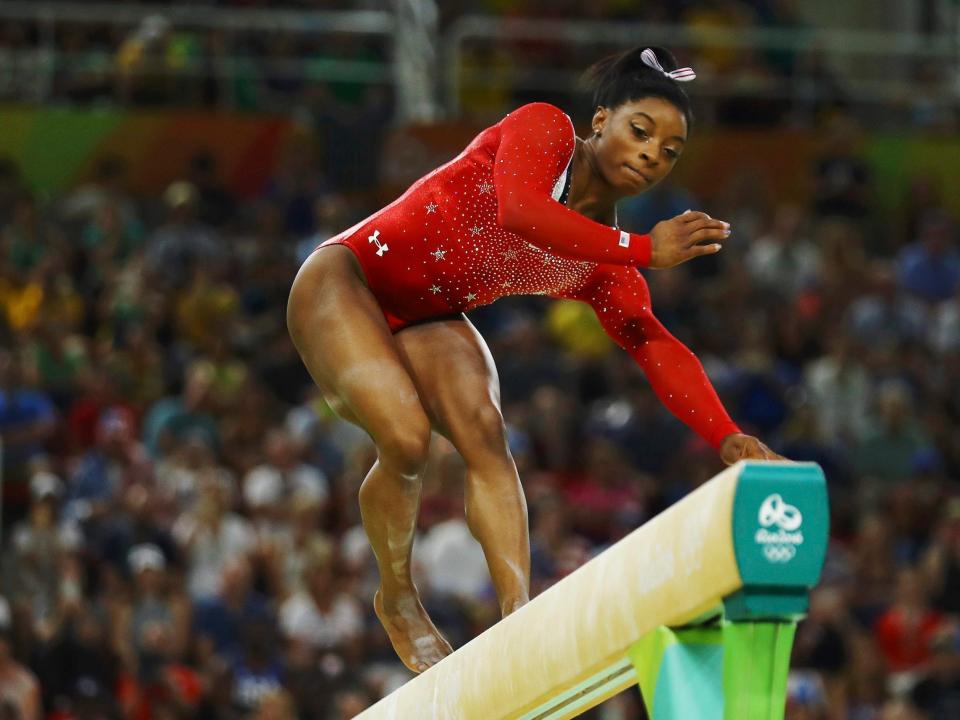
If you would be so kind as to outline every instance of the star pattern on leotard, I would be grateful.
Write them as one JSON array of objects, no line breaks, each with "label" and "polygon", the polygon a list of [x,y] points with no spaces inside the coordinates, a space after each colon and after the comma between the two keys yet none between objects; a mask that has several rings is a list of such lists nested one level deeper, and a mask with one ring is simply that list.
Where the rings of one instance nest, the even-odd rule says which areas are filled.
[{"label": "star pattern on leotard", "polygon": [[[560,255],[532,242],[526,234],[514,232],[500,225],[498,168],[524,184],[535,184],[557,200],[568,171],[575,140],[569,119],[553,111],[542,119],[543,125],[529,127],[530,144],[520,149],[524,157],[496,158],[489,153],[498,143],[497,131],[491,130],[488,140],[482,140],[468,159],[440,167],[358,229],[350,245],[356,249],[362,237],[362,257],[373,259],[363,264],[371,288],[390,315],[389,322],[396,324],[489,304],[499,296],[544,292],[556,295],[575,287],[589,276],[596,264]],[[380,245],[370,238],[378,230]]]}]

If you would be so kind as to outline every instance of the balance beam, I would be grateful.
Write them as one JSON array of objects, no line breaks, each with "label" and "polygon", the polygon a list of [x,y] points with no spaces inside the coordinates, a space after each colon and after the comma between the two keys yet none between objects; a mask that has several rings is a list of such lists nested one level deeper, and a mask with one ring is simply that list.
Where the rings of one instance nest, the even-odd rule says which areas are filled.
[{"label": "balance beam", "polygon": [[741,462],[733,465],[434,666],[357,716],[361,720],[558,720],[574,717],[637,682],[637,674],[627,652],[636,642],[660,626],[678,627],[725,609],[728,618],[798,618],[806,612],[807,591],[818,582],[827,543],[828,514],[825,480],[815,463]]}]

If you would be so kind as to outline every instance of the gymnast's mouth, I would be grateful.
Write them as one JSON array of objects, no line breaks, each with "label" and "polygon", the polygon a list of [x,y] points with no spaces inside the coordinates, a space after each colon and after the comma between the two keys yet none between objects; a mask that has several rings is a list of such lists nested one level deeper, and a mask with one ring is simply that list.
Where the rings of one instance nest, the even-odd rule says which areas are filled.
[{"label": "gymnast's mouth", "polygon": [[650,184],[651,182],[650,178],[644,174],[639,170],[628,164],[624,166],[635,175],[645,182],[646,184]]}]

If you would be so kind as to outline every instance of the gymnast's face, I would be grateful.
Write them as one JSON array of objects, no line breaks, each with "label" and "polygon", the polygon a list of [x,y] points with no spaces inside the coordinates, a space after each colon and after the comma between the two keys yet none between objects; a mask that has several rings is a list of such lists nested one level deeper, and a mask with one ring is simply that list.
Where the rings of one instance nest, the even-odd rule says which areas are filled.
[{"label": "gymnast's face", "polygon": [[638,194],[651,188],[670,173],[683,150],[687,139],[687,121],[681,110],[669,101],[658,97],[647,97],[628,101],[614,108],[598,107],[593,117],[592,126],[596,136],[592,138],[600,171],[606,181],[624,195]]}]

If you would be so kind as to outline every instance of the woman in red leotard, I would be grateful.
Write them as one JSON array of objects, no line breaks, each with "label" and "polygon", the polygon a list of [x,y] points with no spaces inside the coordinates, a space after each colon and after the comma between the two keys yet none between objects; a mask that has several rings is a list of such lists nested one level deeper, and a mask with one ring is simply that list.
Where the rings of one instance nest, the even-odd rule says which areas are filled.
[{"label": "woman in red leotard", "polygon": [[568,116],[551,104],[535,103],[521,107],[481,133],[459,156],[421,179],[390,205],[320,246],[303,265],[293,285],[287,313],[291,336],[314,380],[339,414],[368,431],[376,445],[379,457],[359,490],[362,517],[382,578],[374,606],[401,660],[418,673],[452,652],[423,609],[410,573],[410,554],[432,428],[448,437],[466,461],[466,521],[485,552],[503,616],[529,601],[529,546],[526,506],[517,471],[506,442],[495,365],[485,343],[463,313],[507,295],[538,293],[590,303],[608,334],[638,362],[663,404],[718,450],[723,461],[780,458],[756,438],[741,433],[726,412],[695,355],[667,331],[653,315],[647,285],[637,267],[666,268],[718,250],[731,229],[727,223],[690,211],[655,226],[647,236],[617,230],[615,205],[619,199],[648,190],[670,172],[684,149],[691,117],[688,98],[677,82],[694,78],[690,68],[679,69],[667,50],[641,48],[598,62],[590,71],[596,94],[591,137],[578,139]]}]

